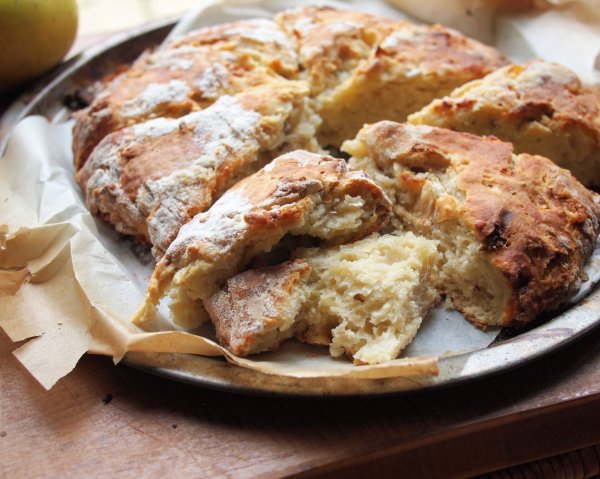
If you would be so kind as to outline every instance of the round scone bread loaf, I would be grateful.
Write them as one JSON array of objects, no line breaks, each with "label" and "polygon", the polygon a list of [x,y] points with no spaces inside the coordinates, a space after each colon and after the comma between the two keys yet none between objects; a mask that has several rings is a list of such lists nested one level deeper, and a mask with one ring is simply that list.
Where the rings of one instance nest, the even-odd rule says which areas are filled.
[{"label": "round scone bread loaf", "polygon": [[600,197],[580,184],[567,170],[540,156],[514,154],[512,145],[491,137],[483,137],[444,129],[383,121],[363,128],[355,139],[345,143],[342,149],[353,156],[349,162],[352,167],[366,171],[388,194],[394,204],[394,215],[401,226],[438,241],[444,260],[439,273],[439,288],[450,297],[455,307],[474,323],[483,326],[513,326],[527,323],[543,312],[555,309],[579,289],[583,276],[583,266],[594,250],[600,229]]},{"label": "round scone bread loaf", "polygon": [[[541,60],[513,66],[496,50],[440,25],[421,25],[326,7],[305,7],[281,12],[272,19],[243,20],[196,30],[145,53],[130,66],[100,82],[95,100],[74,115],[73,148],[77,179],[90,211],[122,233],[151,248],[157,262],[144,302],[133,320],[140,325],[152,320],[165,302],[176,325],[192,330],[210,320],[220,343],[237,356],[276,350],[288,338],[328,347],[333,357],[347,356],[357,364],[376,364],[395,359],[414,338],[426,313],[446,295],[471,323],[481,326],[520,326],[564,303],[581,286],[584,264],[594,250],[600,227],[600,200],[560,165],[571,170],[586,186],[600,187],[600,124],[599,89],[584,87],[568,69]],[[351,156],[350,162],[327,155],[342,151]]]}]

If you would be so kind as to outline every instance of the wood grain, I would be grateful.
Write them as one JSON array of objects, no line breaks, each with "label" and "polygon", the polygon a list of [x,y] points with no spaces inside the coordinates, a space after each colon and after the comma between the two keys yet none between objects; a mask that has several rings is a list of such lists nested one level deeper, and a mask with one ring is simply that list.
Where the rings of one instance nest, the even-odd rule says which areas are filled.
[{"label": "wood grain", "polygon": [[600,445],[595,445],[555,456],[497,471],[479,476],[478,479],[512,479],[516,478],[533,479],[539,477],[544,477],[550,479],[556,479],[560,478],[569,479],[590,479],[600,477]]}]

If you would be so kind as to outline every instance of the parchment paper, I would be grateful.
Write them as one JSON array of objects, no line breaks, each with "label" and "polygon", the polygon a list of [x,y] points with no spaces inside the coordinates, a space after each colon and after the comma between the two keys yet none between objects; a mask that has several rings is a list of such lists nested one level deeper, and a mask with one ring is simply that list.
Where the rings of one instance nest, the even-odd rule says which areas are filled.
[{"label": "parchment paper", "polygon": [[[498,330],[482,331],[471,326],[460,314],[442,305],[429,314],[415,340],[400,359],[376,366],[354,366],[346,360],[332,360],[324,347],[322,356],[305,353],[301,345],[292,342],[279,352],[248,359],[236,358],[211,340],[176,328],[171,322],[161,319],[151,323],[145,331],[129,322],[142,300],[154,263],[148,255],[133,254],[133,246],[89,214],[74,179],[71,151],[71,122],[52,124],[40,117],[30,117],[21,122],[13,131],[5,154],[0,163],[0,325],[13,341],[30,340],[15,350],[16,357],[46,389],[73,369],[81,356],[86,352],[109,355],[117,362],[129,351],[176,352],[211,356],[222,355],[235,364],[267,373],[303,377],[350,376],[357,378],[376,378],[403,375],[436,374],[437,357],[467,352],[486,347],[496,337]],[[284,1],[227,0],[204,2],[178,25],[171,35],[179,35],[195,27],[241,18],[268,16],[284,8],[311,3],[302,0]],[[401,18],[403,14],[384,3],[355,0],[348,2],[319,2]],[[599,276],[593,267],[590,273],[593,280]]]}]

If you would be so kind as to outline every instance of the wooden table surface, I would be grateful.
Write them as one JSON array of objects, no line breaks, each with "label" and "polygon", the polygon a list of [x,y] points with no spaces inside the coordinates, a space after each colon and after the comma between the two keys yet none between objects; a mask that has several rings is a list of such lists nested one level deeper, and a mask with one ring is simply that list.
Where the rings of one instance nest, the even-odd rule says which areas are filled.
[{"label": "wooden table surface", "polygon": [[[567,347],[510,372],[450,388],[380,398],[332,399],[310,399],[246,396],[199,388],[159,378],[122,365],[114,366],[108,358],[88,356],[49,392],[44,391],[28,374],[10,353],[16,347],[0,332],[0,477],[156,477],[176,471],[176,477],[445,477],[466,477],[547,457],[600,443],[600,328]],[[555,477],[592,477],[598,470],[598,457],[571,466],[572,475],[564,475],[565,463]]]},{"label": "wooden table surface", "polygon": [[88,356],[49,392],[44,391],[10,353],[17,347],[0,331],[0,478],[158,477],[167,474],[171,477],[371,477],[434,478],[466,477],[521,465],[487,477],[596,477],[600,472],[600,366],[600,328],[563,349],[499,375],[448,388],[379,398],[333,399],[310,399],[246,396],[200,388],[165,380],[122,365],[114,366],[109,358]]}]

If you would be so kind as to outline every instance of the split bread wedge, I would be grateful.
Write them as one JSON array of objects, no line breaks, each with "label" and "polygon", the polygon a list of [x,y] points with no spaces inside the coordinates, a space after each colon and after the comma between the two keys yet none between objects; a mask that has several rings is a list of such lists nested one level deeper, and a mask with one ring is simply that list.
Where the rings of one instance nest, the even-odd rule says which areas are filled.
[{"label": "split bread wedge", "polygon": [[274,250],[284,238],[305,238],[331,245],[355,241],[379,230],[389,220],[391,205],[384,192],[360,171],[348,171],[344,160],[302,151],[294,151],[277,158],[258,172],[241,181],[231,188],[206,212],[198,214],[184,226],[157,265],[151,279],[144,305],[135,318],[140,322],[153,318],[159,301],[169,294],[171,301],[171,309],[175,322],[187,328],[197,326],[208,319],[203,303],[227,280],[239,272],[256,257]]},{"label": "split bread wedge", "polygon": [[491,137],[482,137],[444,129],[383,121],[363,128],[355,140],[344,143],[343,150],[352,155],[350,167],[366,171],[386,192],[392,200],[396,224],[437,241],[444,259],[440,268],[438,287],[469,320],[480,326],[517,326],[529,322],[545,311],[556,309],[578,290],[584,277],[583,266],[594,250],[600,228],[600,204],[598,195],[588,190],[569,173],[546,158],[526,154],[514,155],[510,144]]},{"label": "split bread wedge", "polygon": [[295,337],[306,343],[329,346],[332,357],[348,356],[357,364],[376,364],[395,359],[414,338],[428,310],[438,302],[439,295],[434,286],[441,257],[436,242],[410,233],[395,235],[376,235],[348,244],[326,247],[300,248],[292,252],[295,259],[277,265],[245,271],[229,279],[219,291],[204,302],[215,327],[219,342],[237,355],[243,356],[264,351],[274,351],[286,338]]}]

